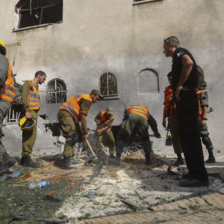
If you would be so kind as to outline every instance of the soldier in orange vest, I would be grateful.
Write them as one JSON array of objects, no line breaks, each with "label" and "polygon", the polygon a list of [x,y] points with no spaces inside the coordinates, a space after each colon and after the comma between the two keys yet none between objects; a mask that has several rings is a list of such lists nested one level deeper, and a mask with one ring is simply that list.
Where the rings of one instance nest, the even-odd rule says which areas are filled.
[{"label": "soldier in orange vest", "polygon": [[115,141],[113,133],[111,130],[112,124],[115,118],[113,115],[113,109],[112,107],[108,107],[107,110],[100,111],[95,118],[95,120],[97,124],[97,153],[99,156],[100,158],[101,153],[103,156],[102,149],[102,141],[105,140],[106,146],[109,146],[110,158],[113,159],[115,158],[115,153],[116,149],[115,145]]},{"label": "soldier in orange vest", "polygon": [[120,161],[121,155],[122,154],[125,141],[126,138],[130,138],[136,134],[142,138],[143,142],[143,149],[145,153],[146,165],[150,165],[151,163],[150,154],[152,150],[151,143],[149,138],[148,127],[149,129],[149,125],[154,133],[155,137],[160,138],[161,136],[158,130],[156,121],[150,113],[147,107],[139,105],[135,105],[137,106],[132,106],[127,108],[125,111],[124,119],[121,125],[117,135],[116,138],[116,160],[119,165]]},{"label": "soldier in orange vest", "polygon": [[208,159],[204,162],[209,163],[215,163],[215,158],[213,152],[213,145],[211,139],[210,139],[207,125],[207,121],[208,103],[208,95],[206,90],[207,84],[205,81],[202,81],[199,89],[197,92],[199,108],[199,124],[201,128],[200,131],[202,141],[208,151],[209,155]]},{"label": "soldier in orange vest", "polygon": [[3,121],[5,117],[6,117],[11,106],[16,96],[14,85],[14,81],[13,77],[12,68],[10,64],[8,59],[5,57],[6,53],[6,47],[4,43],[0,39],[0,171],[8,168],[12,166],[16,163],[16,160],[8,155],[2,143],[2,138],[4,135],[2,130],[3,128]]},{"label": "soldier in orange vest", "polygon": [[[92,104],[97,102],[102,96],[99,90],[92,90],[90,94],[81,94],[77,99],[73,96],[66,101],[60,108],[58,113],[58,117],[59,125],[63,135],[66,139],[63,155],[64,156],[62,168],[67,169],[75,169],[75,167],[71,165],[78,162],[73,159],[74,154],[75,156],[75,143],[80,142],[87,139],[88,135],[86,117],[89,113]],[[82,130],[80,130],[79,121],[82,125]]]},{"label": "soldier in orange vest", "polygon": [[[38,86],[45,82],[46,78],[46,74],[42,71],[35,72],[35,76],[33,80],[28,80],[23,84],[21,97],[22,95],[23,110],[21,114],[21,117],[25,116],[26,119],[31,119],[35,121],[35,123],[37,123],[38,112],[40,109],[40,99],[39,95]],[[31,130],[23,130],[22,135],[22,152],[21,165],[25,166],[26,167],[32,167],[36,168],[40,166],[30,158],[30,154],[32,153],[34,143],[35,143],[37,129],[37,125],[35,125],[33,129]]]},{"label": "soldier in orange vest", "polygon": [[[174,164],[174,166],[178,166],[184,163],[182,158],[181,153],[183,153],[183,149],[182,148],[179,134],[179,130],[177,117],[176,110],[176,105],[173,100],[173,92],[171,84],[172,84],[172,74],[170,71],[167,75],[168,79],[170,85],[166,87],[166,88],[164,92],[164,105],[163,118],[162,125],[166,128],[170,128],[170,133],[171,131],[173,145],[174,151],[177,155],[178,158]],[[168,119],[168,124],[166,124],[166,120]]]}]

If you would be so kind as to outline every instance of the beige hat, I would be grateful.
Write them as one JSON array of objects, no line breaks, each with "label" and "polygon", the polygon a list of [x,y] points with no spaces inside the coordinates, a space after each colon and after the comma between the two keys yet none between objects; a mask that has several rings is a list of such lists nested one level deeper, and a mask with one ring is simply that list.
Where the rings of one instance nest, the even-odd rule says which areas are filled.
[{"label": "beige hat", "polygon": [[103,98],[103,95],[101,94],[99,90],[95,90],[95,89],[91,91],[91,94],[97,95],[101,98]]},{"label": "beige hat", "polygon": [[112,115],[113,115],[114,110],[113,109],[113,108],[109,106],[106,111],[107,114]]}]

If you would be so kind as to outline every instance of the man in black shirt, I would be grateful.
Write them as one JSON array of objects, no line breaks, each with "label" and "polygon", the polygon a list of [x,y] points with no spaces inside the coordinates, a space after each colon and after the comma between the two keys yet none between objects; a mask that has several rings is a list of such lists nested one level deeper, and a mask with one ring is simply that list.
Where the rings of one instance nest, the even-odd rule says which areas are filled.
[{"label": "man in black shirt", "polygon": [[198,123],[198,101],[196,93],[197,81],[198,83],[196,62],[191,54],[188,50],[179,47],[179,42],[178,38],[174,36],[171,36],[164,40],[164,54],[168,57],[173,57],[172,70],[173,78],[172,84],[174,99],[176,102],[179,127],[181,142],[185,157],[187,167],[189,172],[180,182],[180,186],[187,187],[192,187],[205,186],[209,185],[207,172],[204,165],[204,161],[202,147],[200,137],[200,131]]}]

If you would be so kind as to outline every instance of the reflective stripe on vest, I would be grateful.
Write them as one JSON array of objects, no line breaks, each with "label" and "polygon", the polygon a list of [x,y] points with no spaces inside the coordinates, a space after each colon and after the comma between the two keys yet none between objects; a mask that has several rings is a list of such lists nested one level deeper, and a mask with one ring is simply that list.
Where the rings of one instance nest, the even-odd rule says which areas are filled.
[{"label": "reflective stripe on vest", "polygon": [[165,115],[168,116],[172,114],[173,114],[173,113],[176,108],[176,105],[173,101],[172,103],[173,95],[173,91],[171,86],[167,86],[164,92],[165,96],[164,101],[164,105]]},{"label": "reflective stripe on vest", "polygon": [[30,90],[28,97],[28,102],[29,110],[34,110],[39,111],[40,109],[40,99],[39,92],[34,84],[30,81],[29,80]]},{"label": "reflective stripe on vest", "polygon": [[114,120],[114,118],[116,117],[112,116],[108,119],[106,117],[106,111],[101,111],[101,115],[100,120],[101,124],[105,124],[106,125],[110,122]]},{"label": "reflective stripe on vest", "polygon": [[[89,94],[84,94],[80,95],[80,97],[76,98],[73,96],[66,101],[60,108],[60,109],[65,110],[71,114],[76,121],[77,117],[80,121],[81,112],[80,114],[80,107],[79,102],[83,99],[90,101],[92,104],[92,100]],[[91,109],[89,109],[88,114],[90,110]]]},{"label": "reflective stripe on vest", "polygon": [[198,90],[197,93],[198,101],[199,115],[203,115],[203,106],[202,108],[200,97],[201,97],[201,93],[203,93],[207,94],[208,93],[204,90]]},{"label": "reflective stripe on vest", "polygon": [[148,109],[146,107],[142,106],[132,106],[128,108],[127,107],[127,111],[130,113],[133,113],[138,115],[146,119],[147,121],[148,119]]},{"label": "reflective stripe on vest", "polygon": [[11,65],[8,61],[9,65],[8,63],[8,76],[5,82],[5,83],[4,87],[0,90],[0,99],[3,99],[11,103],[13,103],[14,100],[16,96],[14,85],[14,80],[12,76],[12,70]]}]

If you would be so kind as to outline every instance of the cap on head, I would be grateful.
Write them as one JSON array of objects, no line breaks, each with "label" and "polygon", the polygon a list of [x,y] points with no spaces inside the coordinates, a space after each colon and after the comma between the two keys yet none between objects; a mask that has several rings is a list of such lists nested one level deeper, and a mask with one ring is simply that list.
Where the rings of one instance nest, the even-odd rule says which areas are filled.
[{"label": "cap on head", "polygon": [[110,106],[109,106],[106,111],[107,114],[109,115],[113,115],[114,111],[112,107]]},{"label": "cap on head", "polygon": [[91,91],[91,94],[98,95],[102,100],[103,96],[100,92],[99,90],[95,90],[95,89]]}]

